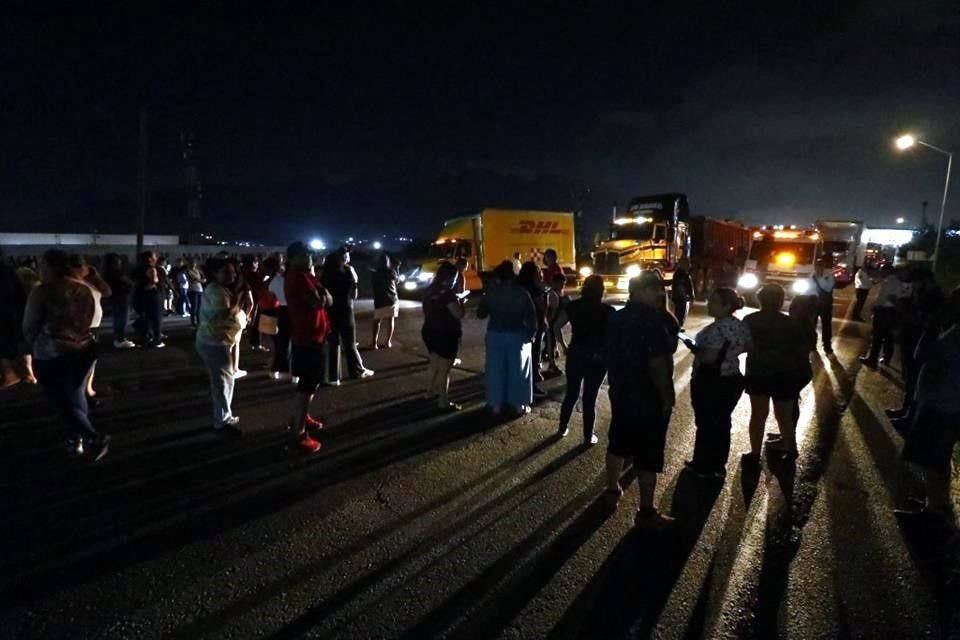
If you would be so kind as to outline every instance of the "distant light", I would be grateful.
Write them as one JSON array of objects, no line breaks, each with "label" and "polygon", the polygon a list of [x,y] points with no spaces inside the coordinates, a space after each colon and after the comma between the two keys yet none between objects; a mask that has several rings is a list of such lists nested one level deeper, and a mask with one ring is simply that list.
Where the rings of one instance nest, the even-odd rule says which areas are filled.
[{"label": "distant light", "polygon": [[325,249],[324,243],[320,239],[314,238],[309,243],[309,247],[316,251],[321,251]]},{"label": "distant light", "polygon": [[759,279],[754,273],[746,272],[739,278],[738,282],[738,286],[744,289],[753,289],[757,287],[759,283]]},{"label": "distant light", "polygon": [[593,273],[593,269],[589,266],[584,266],[579,269],[579,275],[585,278],[591,276]]},{"label": "distant light", "polygon": [[916,143],[915,138],[911,135],[902,135],[896,139],[895,143],[898,149],[903,150],[909,149],[911,147]]},{"label": "distant light", "polygon": [[651,223],[654,219],[650,217],[630,217],[628,218],[618,218],[614,220],[614,224],[620,226],[632,224],[642,224]]},{"label": "distant light", "polygon": [[792,267],[796,262],[796,257],[793,253],[789,252],[780,252],[775,257],[775,262],[777,266],[782,267]]},{"label": "distant light", "polygon": [[418,286],[417,282],[412,280],[407,280],[409,281],[404,282],[403,287],[406,290],[411,291],[416,290]]},{"label": "distant light", "polygon": [[896,223],[899,224],[904,224],[905,222],[905,218],[903,217],[897,217],[896,219]]},{"label": "distant light", "polygon": [[810,287],[810,282],[806,279],[794,281],[791,288],[794,293],[801,295],[805,294],[809,291]]},{"label": "distant light", "polygon": [[380,250],[382,247],[382,243],[378,241],[374,241],[372,247],[373,245],[373,249],[378,250]]},{"label": "distant light", "polygon": [[640,276],[642,272],[642,268],[637,264],[632,264],[627,267],[625,271],[626,275],[630,278],[634,278]]}]

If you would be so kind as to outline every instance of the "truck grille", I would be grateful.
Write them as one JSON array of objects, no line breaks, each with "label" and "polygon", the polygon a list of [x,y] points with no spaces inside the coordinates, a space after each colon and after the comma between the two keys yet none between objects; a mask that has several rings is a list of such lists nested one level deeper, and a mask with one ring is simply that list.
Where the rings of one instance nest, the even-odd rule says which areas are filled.
[{"label": "truck grille", "polygon": [[610,252],[603,252],[594,254],[595,272],[599,274],[620,274],[619,254]]}]

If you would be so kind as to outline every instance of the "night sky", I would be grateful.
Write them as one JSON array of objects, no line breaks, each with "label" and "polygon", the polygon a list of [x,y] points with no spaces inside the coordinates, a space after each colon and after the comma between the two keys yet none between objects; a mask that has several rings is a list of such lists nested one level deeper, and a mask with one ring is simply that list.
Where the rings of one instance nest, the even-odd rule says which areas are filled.
[{"label": "night sky", "polygon": [[[130,230],[135,200],[138,111],[144,105],[149,113],[151,210],[148,232],[186,232],[176,199],[183,169],[179,157],[180,132],[193,132],[203,192],[203,230],[242,239],[285,241],[294,237],[433,232],[445,217],[489,205],[583,210],[583,229],[601,229],[613,204],[642,193],[687,192],[693,212],[757,222],[807,223],[818,217],[858,217],[875,226],[891,226],[899,215],[916,225],[924,199],[937,214],[946,158],[921,148],[899,155],[892,147],[893,136],[907,129],[940,146],[960,150],[960,12],[951,0],[903,3],[875,2],[797,3],[681,3],[617,14],[602,5],[563,11],[552,4],[519,11],[511,2],[472,11],[452,2],[445,13],[394,3],[341,9],[314,3],[305,11],[287,3],[231,3],[229,10],[205,10],[192,3],[150,14],[137,3],[118,3],[115,13],[8,10],[2,29],[0,230]],[[959,188],[946,216],[960,218]]]}]

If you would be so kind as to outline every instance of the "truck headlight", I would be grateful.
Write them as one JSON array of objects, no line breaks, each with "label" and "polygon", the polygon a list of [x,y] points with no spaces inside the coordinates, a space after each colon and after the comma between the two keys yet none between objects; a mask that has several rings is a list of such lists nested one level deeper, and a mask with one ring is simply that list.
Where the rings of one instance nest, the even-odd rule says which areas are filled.
[{"label": "truck headlight", "polygon": [[639,265],[635,264],[631,264],[626,268],[625,273],[627,277],[631,279],[638,276],[642,274],[642,269]]},{"label": "truck headlight", "polygon": [[804,295],[809,291],[810,287],[810,281],[804,279],[794,281],[791,287],[792,292],[799,295]]},{"label": "truck headlight", "polygon": [[579,275],[585,278],[591,276],[593,273],[593,269],[589,266],[584,266],[579,269]]},{"label": "truck headlight", "polygon": [[752,273],[745,273],[738,279],[738,287],[745,289],[753,289],[757,287],[759,283],[758,277]]},{"label": "truck headlight", "polygon": [[408,291],[413,291],[417,289],[418,285],[416,281],[412,280],[408,280],[403,283],[403,288]]},{"label": "truck headlight", "polygon": [[431,281],[434,277],[435,273],[428,271],[421,271],[416,278],[421,282],[427,282]]}]

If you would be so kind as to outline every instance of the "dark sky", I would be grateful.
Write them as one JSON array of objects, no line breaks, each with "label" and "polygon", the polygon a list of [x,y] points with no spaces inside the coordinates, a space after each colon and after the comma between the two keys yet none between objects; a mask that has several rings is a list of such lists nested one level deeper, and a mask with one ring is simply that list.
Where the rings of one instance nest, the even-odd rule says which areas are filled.
[{"label": "dark sky", "polygon": [[[114,13],[8,10],[2,29],[0,230],[126,229],[133,209],[138,109],[145,104],[149,114],[151,187],[159,204],[180,184],[179,132],[193,131],[204,192],[203,228],[220,233],[283,241],[295,236],[387,232],[430,233],[444,217],[487,205],[583,210],[584,227],[602,228],[612,205],[636,195],[676,190],[688,193],[693,213],[739,217],[752,222],[805,223],[820,217],[859,217],[874,225],[890,225],[901,215],[916,223],[922,200],[938,211],[946,159],[925,149],[897,155],[890,140],[908,129],[941,146],[960,149],[960,14],[954,1],[899,2],[829,3],[677,3],[616,13],[602,3],[561,11],[559,3],[518,10],[514,3],[450,4],[446,14],[409,4],[358,3],[351,9],[281,3],[231,3],[227,11],[166,4],[155,14],[134,3],[117,3]],[[179,232],[187,227],[174,206],[151,215],[150,231]],[[946,212],[960,218],[960,190]]]}]

